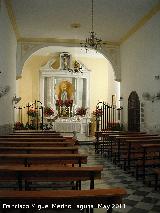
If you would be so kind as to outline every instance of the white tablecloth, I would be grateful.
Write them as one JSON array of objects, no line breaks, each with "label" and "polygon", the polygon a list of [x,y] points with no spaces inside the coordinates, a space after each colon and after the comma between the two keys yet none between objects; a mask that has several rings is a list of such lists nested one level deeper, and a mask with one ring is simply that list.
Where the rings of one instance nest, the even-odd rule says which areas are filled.
[{"label": "white tablecloth", "polygon": [[82,132],[82,123],[80,122],[69,122],[63,121],[65,122],[61,121],[57,121],[55,122],[54,123],[54,127],[55,131],[60,132],[71,132],[75,131],[78,132]]}]

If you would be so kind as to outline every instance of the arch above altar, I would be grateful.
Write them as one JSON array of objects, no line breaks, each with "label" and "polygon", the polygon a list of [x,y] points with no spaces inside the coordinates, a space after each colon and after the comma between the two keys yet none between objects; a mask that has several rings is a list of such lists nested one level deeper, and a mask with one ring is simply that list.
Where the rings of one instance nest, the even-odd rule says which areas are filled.
[{"label": "arch above altar", "polygon": [[[90,70],[86,68],[84,64],[77,60],[72,60],[72,58],[70,54],[65,52],[59,55],[58,59],[54,57],[48,61],[45,65],[40,68],[40,100],[44,106],[50,106],[56,109],[56,101],[60,99],[63,101],[68,100],[73,100],[73,106],[72,108],[73,114],[76,107],[80,107],[87,108],[89,109],[90,105]],[[58,70],[55,64],[59,64]],[[80,69],[78,70],[77,66],[78,67],[79,65]],[[60,60],[58,61],[55,60]],[[76,64],[76,69],[75,67]]]}]

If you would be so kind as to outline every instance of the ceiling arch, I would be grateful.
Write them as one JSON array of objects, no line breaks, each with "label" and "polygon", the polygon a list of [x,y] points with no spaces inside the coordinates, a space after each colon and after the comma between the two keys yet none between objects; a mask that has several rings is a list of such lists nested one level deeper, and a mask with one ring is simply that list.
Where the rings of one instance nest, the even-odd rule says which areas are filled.
[{"label": "ceiling arch", "polygon": [[[17,64],[16,68],[17,68],[16,72],[16,76],[18,80],[20,78],[22,74],[22,70],[25,62],[31,55],[36,54],[37,54],[38,50],[39,50],[46,47],[50,48],[51,46],[55,51],[66,52],[64,51],[72,52],[78,54],[85,54],[85,49],[80,47],[80,45],[76,47],[75,44],[67,44],[61,43],[63,44],[57,43],[52,44],[46,43],[23,43],[19,42],[17,48]],[[113,68],[114,72],[115,79],[116,81],[120,81],[121,80],[120,61],[120,55],[119,46],[111,46],[107,47],[107,50],[103,48],[98,52],[96,54],[95,50],[89,50],[89,55],[95,57],[102,57],[104,56],[111,64]],[[88,51],[87,54],[88,56]]]}]

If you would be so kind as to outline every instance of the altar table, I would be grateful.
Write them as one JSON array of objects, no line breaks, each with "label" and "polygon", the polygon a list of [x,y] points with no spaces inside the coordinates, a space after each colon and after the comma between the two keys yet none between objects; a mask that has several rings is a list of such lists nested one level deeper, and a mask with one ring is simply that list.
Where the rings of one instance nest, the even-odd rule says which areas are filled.
[{"label": "altar table", "polygon": [[58,121],[54,122],[54,130],[57,132],[75,132],[73,131],[83,133],[82,122],[78,121]]}]

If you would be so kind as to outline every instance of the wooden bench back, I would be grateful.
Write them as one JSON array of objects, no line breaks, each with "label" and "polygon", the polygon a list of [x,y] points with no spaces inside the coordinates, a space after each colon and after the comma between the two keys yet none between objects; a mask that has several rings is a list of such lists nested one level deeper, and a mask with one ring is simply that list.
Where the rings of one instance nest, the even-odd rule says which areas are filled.
[{"label": "wooden bench back", "polygon": [[82,154],[0,154],[0,160],[1,164],[8,164],[6,165],[15,164],[22,164],[26,166],[29,166],[38,164],[79,164],[80,167],[82,163],[83,164],[86,164],[87,162],[87,157],[89,156]]},{"label": "wooden bench back", "polygon": [[[121,188],[113,188],[111,189],[105,189],[83,190],[59,190],[32,191],[32,193],[29,191],[21,191],[9,190],[11,191],[1,190],[0,192],[0,196],[1,202],[6,204],[15,206],[17,204],[24,204],[32,210],[38,209],[34,207],[39,207],[43,206],[47,204],[49,209],[53,209],[53,205],[51,204],[55,204],[55,209],[57,205],[62,205],[62,208],[68,208],[68,207],[76,209],[79,208],[80,210],[80,204],[81,206],[82,210],[86,208],[102,208],[108,205],[110,213],[112,211],[113,205],[120,204],[122,204],[122,197],[123,197],[128,194],[127,193],[125,189]],[[32,204],[34,203],[35,205],[33,208]]]},{"label": "wooden bench back", "polygon": [[48,154],[46,153],[51,154],[77,154],[78,152],[78,148],[80,147],[76,146],[60,147],[20,147],[12,146],[8,147],[4,146],[5,147],[0,147],[0,152],[1,154],[18,153],[34,154],[38,153],[36,154]]},{"label": "wooden bench back", "polygon": [[137,139],[134,140],[132,139],[133,140],[128,140],[128,138],[125,142],[126,144],[130,146],[131,150],[133,148],[141,148],[141,144],[160,144],[160,138],[153,139],[151,138],[141,138]]},{"label": "wooden bench back", "polygon": [[12,135],[1,135],[0,138],[63,138],[63,136],[58,134],[16,134]]},{"label": "wooden bench back", "polygon": [[74,146],[75,143],[71,141],[72,142],[47,142],[49,141],[45,142],[47,141],[41,142],[37,142],[27,141],[29,142],[25,141],[27,142],[21,141],[18,142],[14,141],[16,142],[10,141],[12,142],[6,141],[4,142],[0,141],[0,147],[26,147],[26,146],[28,147],[32,146],[33,147],[63,147]]},{"label": "wooden bench back", "polygon": [[41,139],[41,137],[37,138],[23,137],[25,138],[21,137],[23,138],[16,138],[12,137],[14,138],[10,137],[12,138],[0,138],[0,144],[2,140],[2,142],[16,142],[20,141],[21,143],[21,141],[25,142],[29,141],[34,142],[50,142],[48,141],[52,142],[56,142],[65,141],[67,140],[64,138],[46,138],[42,137]]},{"label": "wooden bench back", "polygon": [[50,181],[82,181],[91,180],[100,179],[101,177],[101,173],[103,169],[103,165],[88,167],[77,167],[57,166],[51,166],[45,165],[47,166],[42,166],[36,167],[38,166],[25,167],[21,165],[16,165],[18,166],[0,166],[0,180],[4,182],[9,181],[21,181],[21,185],[23,181],[32,181],[36,182],[43,181],[47,182]]}]

